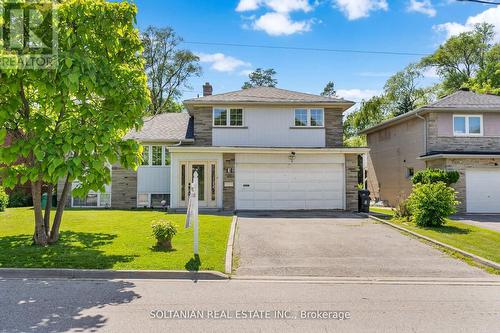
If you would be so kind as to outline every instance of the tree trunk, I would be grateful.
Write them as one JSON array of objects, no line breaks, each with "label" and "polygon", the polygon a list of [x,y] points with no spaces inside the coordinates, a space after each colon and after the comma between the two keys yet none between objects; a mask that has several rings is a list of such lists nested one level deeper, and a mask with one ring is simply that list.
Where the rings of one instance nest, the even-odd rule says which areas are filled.
[{"label": "tree trunk", "polygon": [[47,190],[47,200],[44,215],[44,228],[47,235],[49,235],[50,229],[50,219],[52,204],[52,198],[54,186],[53,184],[49,184]]},{"label": "tree trunk", "polygon": [[62,217],[68,196],[70,192],[71,188],[71,184],[69,180],[69,174],[66,178],[60,199],[57,208],[53,223],[50,234],[49,243],[53,244],[57,242],[59,238],[59,230],[62,219]]},{"label": "tree trunk", "polygon": [[35,219],[35,231],[33,239],[35,244],[39,245],[46,246],[48,241],[44,226],[44,222],[41,204],[41,181],[32,182],[31,189],[32,187],[33,204]]}]

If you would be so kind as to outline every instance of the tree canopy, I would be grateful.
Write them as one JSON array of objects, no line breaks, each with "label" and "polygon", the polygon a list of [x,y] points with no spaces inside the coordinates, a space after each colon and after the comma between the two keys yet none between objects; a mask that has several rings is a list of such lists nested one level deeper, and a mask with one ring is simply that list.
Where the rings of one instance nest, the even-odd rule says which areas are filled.
[{"label": "tree canopy", "polygon": [[[121,139],[130,128],[139,128],[146,109],[150,101],[142,54],[143,50],[139,34],[135,26],[136,6],[128,2],[119,3],[100,0],[67,0],[53,5],[58,17],[58,36],[56,66],[52,69],[0,68],[0,143],[4,144],[6,135],[11,137],[10,143],[0,149],[0,173],[5,186],[12,187],[18,183],[31,182],[34,207],[35,225],[34,242],[41,245],[57,242],[59,235],[59,229],[66,199],[71,191],[71,183],[78,178],[80,185],[72,192],[77,196],[84,196],[91,190],[104,190],[104,184],[111,182],[110,165],[119,161],[124,167],[136,168],[140,161],[141,149],[135,141]],[[64,179],[64,189],[50,230],[50,199],[44,215],[40,204],[42,183],[49,187],[49,198],[59,179]],[[18,53],[2,50],[0,57],[18,57]]]},{"label": "tree canopy", "polygon": [[151,95],[151,103],[148,109],[149,113],[153,115],[168,112],[178,112],[178,106],[175,101],[182,95],[181,88],[189,88],[188,81],[191,77],[201,75],[201,68],[198,63],[199,58],[189,50],[178,49],[178,45],[182,40],[170,27],[162,28],[158,28],[150,26],[146,30],[141,37],[144,47],[144,56],[146,60],[146,65],[145,67],[148,79],[148,85]]},{"label": "tree canopy", "polygon": [[254,87],[275,87],[277,84],[277,80],[274,76],[277,74],[275,70],[271,68],[267,69],[258,68],[248,75],[250,81],[247,81],[243,84],[242,89],[246,89]]},{"label": "tree canopy", "polygon": [[493,46],[494,26],[486,23],[476,24],[474,30],[465,32],[451,37],[436,50],[433,54],[423,58],[421,62],[422,67],[435,68],[438,74],[442,79],[441,89],[442,87],[441,95],[449,94],[460,88],[488,66],[488,60],[486,56]]},{"label": "tree canopy", "polygon": [[335,85],[333,81],[329,81],[324,88],[321,94],[321,96],[334,97],[336,97],[336,94]]}]

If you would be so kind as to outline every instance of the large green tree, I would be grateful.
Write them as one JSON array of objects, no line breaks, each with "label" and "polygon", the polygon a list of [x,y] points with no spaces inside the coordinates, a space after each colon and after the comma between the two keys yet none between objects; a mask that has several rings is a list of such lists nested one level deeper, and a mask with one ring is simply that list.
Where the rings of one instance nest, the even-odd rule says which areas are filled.
[{"label": "large green tree", "polygon": [[277,84],[277,80],[274,76],[277,74],[275,70],[271,68],[267,69],[258,68],[248,75],[250,81],[247,81],[243,84],[242,89],[246,89],[254,87],[275,87]]},{"label": "large green tree", "polygon": [[[121,139],[130,128],[140,128],[149,100],[140,36],[134,25],[137,9],[135,5],[127,2],[109,2],[102,0],[67,0],[54,4],[58,19],[56,28],[58,32],[57,55],[53,69],[0,68],[0,143],[4,143],[6,135],[12,136],[11,143],[0,150],[0,170],[4,185],[11,187],[18,183],[31,182],[34,210],[35,231],[33,239],[36,244],[45,245],[57,242],[65,202],[71,191],[71,183],[78,178],[80,185],[72,192],[78,196],[84,196],[90,190],[103,190],[104,184],[110,183],[110,165],[118,161],[125,167],[135,168],[140,160],[141,148],[135,141]],[[50,196],[59,179],[64,179],[62,194],[53,222],[50,226],[50,199],[44,213],[41,206],[42,184],[47,184]],[[20,53],[4,51],[0,54],[1,58],[17,58]]]},{"label": "large green tree", "polygon": [[441,95],[452,93],[461,87],[477,75],[477,73],[484,69],[487,63],[486,59],[486,55],[492,47],[492,42],[494,34],[494,25],[485,23],[475,25],[474,30],[462,33],[456,36],[451,37],[432,54],[422,59],[421,63],[424,67],[435,68],[438,74],[442,79],[442,90]]},{"label": "large green tree", "polygon": [[329,81],[325,86],[321,94],[321,96],[332,97],[336,97],[337,91],[336,93],[335,86],[335,85],[333,81]]},{"label": "large green tree", "polygon": [[151,103],[148,109],[149,113],[153,115],[168,112],[177,112],[179,108],[176,100],[182,95],[181,90],[184,87],[190,88],[187,83],[189,79],[194,76],[199,76],[201,72],[201,68],[198,63],[199,58],[189,50],[179,49],[179,44],[182,40],[170,27],[162,28],[158,28],[150,26],[146,30],[141,36],[144,46],[144,56],[146,60],[146,71],[148,79],[148,84],[151,94]]},{"label": "large green tree", "polygon": [[386,82],[384,88],[385,99],[389,106],[393,115],[396,116],[409,112],[420,106],[427,104],[430,99],[430,89],[421,87],[420,81],[423,77],[421,70],[416,64],[409,64],[406,68],[390,77]]},{"label": "large green tree", "polygon": [[488,51],[485,56],[485,62],[484,67],[480,69],[475,77],[470,79],[466,86],[472,90],[479,93],[488,93],[493,94],[500,95],[500,44],[497,44]]}]

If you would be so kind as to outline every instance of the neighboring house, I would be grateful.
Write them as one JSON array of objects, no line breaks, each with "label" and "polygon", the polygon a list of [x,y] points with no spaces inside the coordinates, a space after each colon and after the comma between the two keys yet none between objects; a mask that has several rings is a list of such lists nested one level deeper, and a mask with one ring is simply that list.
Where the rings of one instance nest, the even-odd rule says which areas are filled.
[{"label": "neighboring house", "polygon": [[367,140],[370,151],[368,159],[368,188],[372,194],[372,198],[383,200],[393,207],[401,199],[407,197],[411,191],[411,177],[415,171],[428,167],[455,170],[460,173],[460,180],[453,185],[458,193],[459,210],[463,212],[480,213],[500,213],[500,96],[485,94],[479,94],[466,90],[460,90],[431,104],[384,122],[361,133],[367,135]]},{"label": "neighboring house", "polygon": [[[229,210],[280,210],[325,209],[356,210],[357,206],[357,184],[364,181],[359,171],[359,156],[368,152],[368,148],[343,148],[342,113],[355,103],[346,100],[296,92],[275,88],[261,87],[214,95],[210,84],[204,84],[204,97],[183,101],[188,113],[160,115],[154,118],[139,133],[131,132],[125,137],[138,140],[147,147],[145,153],[149,164],[140,168],[137,173],[114,167],[111,186],[111,207],[122,208],[157,206],[158,201],[166,200],[170,208],[183,210],[187,207],[188,191],[195,170],[199,176],[199,207]],[[174,124],[181,116],[184,121]]]}]

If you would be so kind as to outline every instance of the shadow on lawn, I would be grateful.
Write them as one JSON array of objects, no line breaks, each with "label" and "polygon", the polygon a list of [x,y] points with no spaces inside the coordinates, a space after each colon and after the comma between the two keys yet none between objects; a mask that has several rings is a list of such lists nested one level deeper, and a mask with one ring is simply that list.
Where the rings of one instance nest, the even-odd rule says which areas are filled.
[{"label": "shadow on lawn", "polygon": [[445,225],[438,227],[432,227],[422,228],[422,229],[431,231],[435,231],[444,234],[468,234],[471,232],[470,229],[466,228],[461,228],[453,226]]},{"label": "shadow on lawn", "polygon": [[186,270],[191,271],[198,271],[201,266],[201,260],[199,256],[200,255],[194,255],[194,257],[189,260],[185,265]]},{"label": "shadow on lawn", "polygon": [[99,247],[112,243],[117,236],[112,234],[63,231],[57,244],[45,247],[44,248],[32,245],[32,235],[20,235],[0,237],[0,267],[37,268],[64,268],[105,269],[113,268],[114,264],[121,262],[129,262],[133,260],[134,256],[121,255],[110,255],[99,249]]}]

